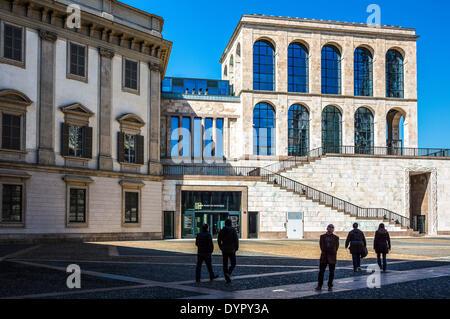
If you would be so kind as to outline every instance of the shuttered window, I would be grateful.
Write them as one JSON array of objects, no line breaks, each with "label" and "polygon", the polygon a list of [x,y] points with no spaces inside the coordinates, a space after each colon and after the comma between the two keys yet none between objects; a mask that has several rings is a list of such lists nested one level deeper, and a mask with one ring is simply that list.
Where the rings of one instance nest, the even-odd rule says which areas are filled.
[{"label": "shuttered window", "polygon": [[21,116],[17,115],[13,115],[4,113],[2,115],[2,148],[6,149],[17,150],[21,150]]},{"label": "shuttered window", "polygon": [[138,164],[144,164],[144,137],[140,135],[135,135],[127,134],[123,132],[119,132],[118,137],[118,148],[119,152],[118,157],[119,162],[123,163]]},{"label": "shuttered window", "polygon": [[22,54],[23,46],[23,28],[11,25],[4,23],[4,56],[5,58],[17,61],[23,61],[23,52]]},{"label": "shuttered window", "polygon": [[84,158],[92,158],[92,127],[71,125],[63,122],[62,127],[62,150],[61,152],[62,156],[68,156]]},{"label": "shuttered window", "polygon": [[69,69],[69,73],[76,76],[85,77],[86,75],[86,47],[84,46],[73,43],[70,43],[70,51],[69,58],[70,56]]}]

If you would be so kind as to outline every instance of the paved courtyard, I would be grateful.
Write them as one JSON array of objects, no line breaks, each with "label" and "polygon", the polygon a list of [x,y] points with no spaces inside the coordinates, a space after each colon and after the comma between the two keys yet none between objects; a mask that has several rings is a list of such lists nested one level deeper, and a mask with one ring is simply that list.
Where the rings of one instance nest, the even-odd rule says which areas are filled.
[{"label": "paved courtyard", "polygon": [[[238,265],[233,274],[231,285],[226,285],[222,274],[221,259],[217,246],[213,258],[214,271],[221,276],[213,282],[209,281],[205,265],[202,274],[203,281],[199,284],[194,282],[196,257],[194,242],[190,240],[88,243],[69,243],[30,245],[0,245],[0,298],[55,298],[59,299],[114,298],[141,298],[164,299],[182,298],[195,299],[236,299],[343,298],[450,298],[450,238],[393,238],[393,250],[389,257],[388,273],[381,275],[381,288],[367,289],[367,266],[377,263],[372,252],[363,262],[363,273],[353,274],[351,256],[343,247],[343,240],[339,253],[334,292],[325,291],[318,293],[314,291],[317,279],[319,250],[317,240],[291,241],[274,241],[242,240],[238,257]],[[81,270],[81,289],[69,289],[65,283],[68,277],[67,266],[77,264]],[[373,243],[369,241],[369,249]]]}]

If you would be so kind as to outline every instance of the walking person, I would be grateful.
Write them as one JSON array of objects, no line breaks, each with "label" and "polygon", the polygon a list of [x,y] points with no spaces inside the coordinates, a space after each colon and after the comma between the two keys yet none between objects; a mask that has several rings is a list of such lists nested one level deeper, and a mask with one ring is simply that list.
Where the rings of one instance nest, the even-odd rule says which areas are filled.
[{"label": "walking person", "polygon": [[[387,262],[386,256],[389,252],[391,249],[391,244],[390,237],[388,232],[385,228],[385,226],[382,222],[375,234],[374,241],[374,249],[377,255],[377,262],[382,272],[386,272]],[[383,264],[381,261],[381,255],[383,259]]]},{"label": "walking person", "polygon": [[362,231],[358,229],[358,223],[353,223],[353,230],[349,232],[345,244],[346,250],[350,246],[350,253],[352,254],[353,268],[354,272],[361,272],[361,255],[363,255],[367,245],[365,236]]},{"label": "walking person", "polygon": [[324,274],[328,264],[329,270],[328,291],[332,291],[335,267],[337,262],[337,253],[339,246],[339,237],[333,234],[334,230],[334,225],[330,224],[327,228],[327,232],[320,236],[320,245],[321,253],[319,270],[318,281],[318,285],[315,289],[319,292],[322,288],[324,279]]},{"label": "walking person", "polygon": [[212,255],[214,248],[212,237],[209,231],[209,225],[205,224],[202,227],[202,232],[198,233],[196,239],[196,245],[198,248],[197,258],[196,273],[196,283],[200,282],[201,276],[201,268],[204,260],[207,267],[210,277],[211,282],[219,276],[215,275],[212,268]]},{"label": "walking person", "polygon": [[[222,252],[223,258],[223,270],[225,279],[227,284],[231,283],[231,279],[230,277],[236,265],[236,253],[239,247],[239,241],[238,236],[236,230],[232,227],[232,223],[230,219],[225,220],[225,227],[219,232],[218,239],[218,245]],[[228,261],[229,259],[231,264],[228,269]]]}]

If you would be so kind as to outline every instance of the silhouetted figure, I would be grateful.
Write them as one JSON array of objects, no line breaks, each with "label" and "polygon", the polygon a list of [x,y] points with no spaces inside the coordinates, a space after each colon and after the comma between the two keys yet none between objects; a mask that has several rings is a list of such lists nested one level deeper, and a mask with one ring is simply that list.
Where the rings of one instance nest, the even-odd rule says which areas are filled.
[{"label": "silhouetted figure", "polygon": [[330,224],[327,228],[327,233],[320,236],[320,246],[321,252],[319,272],[318,281],[318,285],[315,289],[319,292],[321,290],[323,285],[324,275],[327,265],[329,266],[329,271],[328,290],[332,291],[334,275],[335,268],[337,261],[337,253],[339,246],[339,237],[333,234],[334,230],[334,225]]},{"label": "silhouetted figure", "polygon": [[350,246],[350,253],[352,254],[353,266],[354,272],[361,271],[361,257],[367,244],[364,234],[361,230],[358,229],[358,224],[354,222],[353,226],[353,230],[349,232],[345,244],[346,250]]},{"label": "silhouetted figure", "polygon": [[213,251],[214,251],[214,247],[212,237],[209,231],[209,227],[206,223],[202,227],[202,232],[198,233],[196,239],[196,245],[198,248],[197,258],[196,273],[196,282],[200,282],[201,276],[201,269],[203,261],[205,261],[207,268],[209,272],[211,281],[218,277],[218,276],[214,274],[212,267],[212,260],[211,256]]},{"label": "silhouetted figure", "polygon": [[[236,230],[232,227],[232,223],[230,219],[225,220],[225,227],[219,232],[218,239],[218,245],[222,252],[223,258],[223,270],[226,283],[232,282],[230,277],[236,265],[236,251],[238,251],[239,245],[239,241],[238,236]],[[228,261],[229,259],[231,264],[228,269]]]},{"label": "silhouetted figure", "polygon": [[[377,254],[377,261],[380,268],[384,272],[386,272],[387,263],[387,259],[386,256],[389,252],[391,249],[391,244],[390,237],[388,232],[385,228],[385,226],[382,222],[375,234],[374,243],[374,249]],[[381,258],[381,254],[383,258],[383,263],[382,265]]]}]

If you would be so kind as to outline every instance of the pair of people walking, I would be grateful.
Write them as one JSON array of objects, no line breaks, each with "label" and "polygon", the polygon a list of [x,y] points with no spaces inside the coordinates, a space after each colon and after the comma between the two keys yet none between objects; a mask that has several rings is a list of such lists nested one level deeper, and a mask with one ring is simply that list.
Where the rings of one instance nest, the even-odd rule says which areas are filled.
[{"label": "pair of people walking", "polygon": [[[239,239],[236,231],[232,226],[231,220],[227,219],[225,222],[225,227],[219,232],[218,239],[218,245],[222,252],[223,260],[223,270],[225,279],[227,284],[231,283],[231,275],[236,265],[236,253],[239,248]],[[201,276],[201,269],[203,262],[205,262],[210,276],[211,282],[219,276],[214,274],[212,266],[212,255],[214,248],[212,237],[209,231],[209,226],[206,224],[202,226],[202,232],[197,235],[196,240],[196,246],[198,247],[196,271],[196,282],[200,282]],[[230,260],[230,267],[228,267],[228,263]]]},{"label": "pair of people walking", "polygon": [[[334,274],[337,261],[337,252],[339,248],[339,237],[334,234],[334,227],[331,223],[327,228],[327,232],[320,237],[320,245],[321,253],[319,270],[317,291],[321,291],[323,284],[325,271],[328,265],[329,271],[328,290],[332,292],[333,286]],[[346,250],[350,245],[350,252],[352,255],[353,266],[354,272],[361,271],[361,258],[367,257],[367,243],[363,232],[358,229],[358,223],[353,223],[353,230],[348,233],[345,245]],[[387,264],[386,255],[391,249],[390,235],[385,228],[384,224],[380,224],[378,229],[375,234],[374,241],[374,249],[377,254],[377,262],[380,268],[385,272]],[[381,255],[383,259],[383,264],[381,261]]]}]

